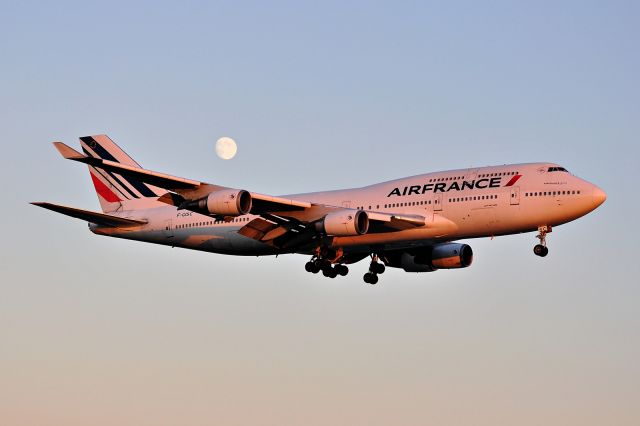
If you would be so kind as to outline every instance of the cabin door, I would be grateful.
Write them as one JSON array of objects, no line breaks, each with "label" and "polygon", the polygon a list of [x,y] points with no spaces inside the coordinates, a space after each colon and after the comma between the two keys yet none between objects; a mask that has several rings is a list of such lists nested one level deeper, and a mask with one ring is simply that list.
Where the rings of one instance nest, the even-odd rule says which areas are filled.
[{"label": "cabin door", "polygon": [[433,206],[434,211],[442,211],[442,203],[443,197],[441,193],[436,193],[438,194],[434,194],[434,208]]},{"label": "cabin door", "polygon": [[519,205],[520,199],[520,193],[518,185],[513,187],[511,187],[510,196],[510,205]]},{"label": "cabin door", "polygon": [[165,237],[170,238],[174,237],[174,235],[172,219],[171,219],[164,221],[164,225],[163,232],[165,236]]}]

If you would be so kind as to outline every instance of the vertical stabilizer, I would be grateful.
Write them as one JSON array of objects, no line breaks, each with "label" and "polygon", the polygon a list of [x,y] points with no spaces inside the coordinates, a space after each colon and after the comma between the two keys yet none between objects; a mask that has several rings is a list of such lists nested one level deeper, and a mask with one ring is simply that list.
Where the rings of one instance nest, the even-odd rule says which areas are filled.
[{"label": "vertical stabilizer", "polygon": [[[125,177],[116,173],[95,168],[89,164],[89,171],[103,212],[105,213],[151,207],[157,203],[157,198],[166,191],[130,177]],[[106,135],[94,135],[80,138],[82,149],[87,156],[108,160],[131,166],[142,167],[129,156]]]}]

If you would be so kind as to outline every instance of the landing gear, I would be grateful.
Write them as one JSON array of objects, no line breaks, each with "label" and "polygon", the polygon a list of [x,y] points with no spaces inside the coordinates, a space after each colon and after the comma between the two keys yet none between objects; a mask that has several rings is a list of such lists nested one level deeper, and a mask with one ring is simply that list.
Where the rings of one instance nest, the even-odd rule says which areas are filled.
[{"label": "landing gear", "polygon": [[363,277],[364,282],[370,284],[375,285],[378,281],[378,274],[384,273],[385,269],[385,265],[378,262],[378,255],[372,255],[372,260],[370,264],[369,271]]},{"label": "landing gear", "polygon": [[[332,254],[320,247],[315,250],[315,253],[305,265],[305,270],[310,273],[317,274],[321,271],[323,276],[334,279],[339,276],[348,276],[349,269],[343,262],[353,261],[353,258],[344,258],[341,250]],[[384,273],[386,268],[384,264],[381,262],[376,254],[372,254],[368,272],[363,277],[365,282],[371,284],[376,284],[379,280],[378,275]],[[360,256],[356,261],[362,259]]]},{"label": "landing gear", "polygon": [[305,264],[305,271],[315,274],[322,271],[323,276],[330,278],[335,278],[339,275],[341,276],[345,276],[348,274],[349,270],[347,266],[343,264],[338,264],[332,265],[332,263],[328,260],[314,256],[310,261]]},{"label": "landing gear", "polygon": [[341,276],[345,276],[348,274],[349,270],[349,269],[346,265],[342,264],[338,264],[334,266],[334,270],[336,270],[337,274]]},{"label": "landing gear", "polygon": [[547,247],[540,244],[537,245],[533,247],[535,248],[533,250],[536,255],[541,257],[545,257],[548,253],[548,251],[549,251]]},{"label": "landing gear", "polygon": [[374,285],[378,282],[378,276],[374,273],[368,272],[364,274],[363,278],[365,282],[366,283]]},{"label": "landing gear", "polygon": [[383,263],[373,262],[370,265],[370,271],[375,274],[381,274],[385,272],[385,266]]},{"label": "landing gear", "polygon": [[538,228],[539,234],[535,237],[540,240],[540,244],[535,245],[533,250],[535,255],[542,257],[546,257],[549,251],[546,245],[546,237],[547,233],[553,232],[551,226],[541,226]]},{"label": "landing gear", "polygon": [[305,269],[306,271],[311,273],[316,274],[320,271],[320,268],[312,261],[310,261],[305,264]]},{"label": "landing gear", "polygon": [[323,269],[322,272],[325,277],[332,278],[332,279],[336,277],[337,277],[338,274],[335,268],[334,268],[330,266]]}]

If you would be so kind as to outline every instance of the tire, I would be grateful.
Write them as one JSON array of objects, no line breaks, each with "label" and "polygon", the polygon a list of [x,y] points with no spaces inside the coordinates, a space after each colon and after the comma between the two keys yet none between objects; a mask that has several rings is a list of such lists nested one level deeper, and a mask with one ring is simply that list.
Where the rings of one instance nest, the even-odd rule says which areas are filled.
[{"label": "tire", "polygon": [[381,274],[385,272],[385,265],[381,263],[379,263],[375,262],[377,263],[372,263],[372,272],[376,274]]},{"label": "tire", "polygon": [[305,265],[305,270],[310,273],[314,273],[313,272],[315,269],[315,265],[311,262],[307,262]]},{"label": "tire", "polygon": [[547,252],[548,254],[548,249],[544,246],[540,244],[537,244],[534,248],[533,250],[535,255],[542,257],[546,256]]},{"label": "tire", "polygon": [[543,257],[547,256],[549,252],[549,251],[548,247],[545,246],[543,251],[540,256]]},{"label": "tire", "polygon": [[335,268],[337,272],[340,276],[345,276],[348,274],[349,270],[347,266],[345,265],[337,265]]},{"label": "tire", "polygon": [[378,282],[378,278],[376,274],[369,272],[365,274],[363,278],[365,282],[366,283],[374,285],[375,284]]}]

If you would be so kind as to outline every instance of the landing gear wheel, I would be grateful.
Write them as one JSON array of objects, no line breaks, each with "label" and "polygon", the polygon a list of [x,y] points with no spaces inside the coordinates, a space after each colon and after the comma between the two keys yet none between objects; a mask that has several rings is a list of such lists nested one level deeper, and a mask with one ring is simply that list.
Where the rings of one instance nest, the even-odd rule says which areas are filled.
[{"label": "landing gear wheel", "polygon": [[370,271],[375,274],[380,274],[384,273],[385,269],[386,269],[384,264],[376,262],[372,262],[370,265]]},{"label": "landing gear wheel", "polygon": [[376,274],[369,272],[365,274],[364,273],[363,279],[366,283],[374,285],[375,284],[378,282],[378,278]]},{"label": "landing gear wheel", "polygon": [[548,252],[549,251],[547,247],[540,244],[539,244],[534,247],[534,253],[538,256],[543,257],[547,256]]},{"label": "landing gear wheel", "polygon": [[338,274],[338,273],[334,267],[333,269],[330,265],[329,267],[323,269],[322,272],[325,277],[331,278],[335,278]]},{"label": "landing gear wheel", "polygon": [[345,276],[348,274],[349,270],[347,266],[345,265],[339,264],[334,267],[335,271],[336,269],[337,274],[341,276]]},{"label": "landing gear wheel", "polygon": [[305,264],[305,270],[310,273],[316,274],[318,273],[320,269],[317,267],[315,263],[310,261]]}]

